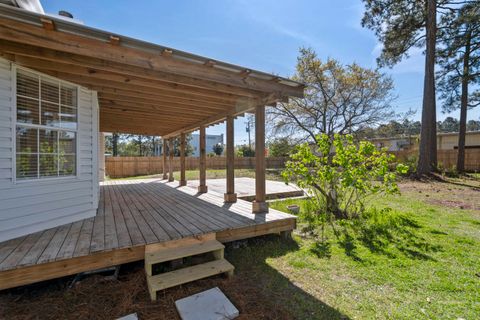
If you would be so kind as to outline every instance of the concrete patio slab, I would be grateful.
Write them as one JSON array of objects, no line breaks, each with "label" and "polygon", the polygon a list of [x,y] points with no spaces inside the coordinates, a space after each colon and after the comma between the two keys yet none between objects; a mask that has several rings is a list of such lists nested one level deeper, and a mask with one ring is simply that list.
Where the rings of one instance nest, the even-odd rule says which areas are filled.
[{"label": "concrete patio slab", "polygon": [[[303,196],[305,191],[293,184],[286,185],[284,182],[278,181],[266,180],[266,192],[267,200],[282,198]],[[238,198],[249,201],[253,201],[255,197],[255,178],[239,177],[241,178],[235,178],[235,190]],[[208,190],[221,194],[226,193],[226,179],[207,179]],[[199,184],[199,180],[192,180],[187,182],[188,186],[196,189]]]},{"label": "concrete patio slab", "polygon": [[228,320],[233,319],[239,316],[239,311],[229,300],[218,287],[213,288],[185,298],[175,301],[176,308],[182,320]]}]

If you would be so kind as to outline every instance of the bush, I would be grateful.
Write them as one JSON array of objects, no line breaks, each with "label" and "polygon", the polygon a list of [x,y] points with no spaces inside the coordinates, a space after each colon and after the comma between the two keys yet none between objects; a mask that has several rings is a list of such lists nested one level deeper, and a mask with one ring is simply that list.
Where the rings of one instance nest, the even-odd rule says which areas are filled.
[{"label": "bush", "polygon": [[292,151],[294,150],[295,146],[288,138],[284,137],[285,138],[278,138],[269,143],[269,155],[273,157],[285,157],[289,156]]},{"label": "bush", "polygon": [[[306,218],[309,223],[313,223],[312,228],[327,221],[335,219],[347,219],[357,217],[365,210],[364,202],[366,197],[375,194],[391,194],[399,192],[396,182],[396,173],[389,170],[389,165],[395,162],[395,157],[386,153],[385,150],[378,150],[372,143],[365,141],[355,144],[352,135],[336,135],[332,138],[327,135],[318,135],[316,141],[316,145],[312,146],[305,143],[299,146],[297,152],[291,155],[291,160],[286,162],[286,168],[282,174],[287,184],[290,179],[295,179],[300,187],[307,189],[311,198],[311,214],[315,216]],[[397,172],[404,173],[408,172],[408,167],[399,163],[396,168]]]},{"label": "bush", "polygon": [[222,155],[223,151],[224,151],[224,147],[223,144],[219,143],[217,144],[215,144],[212,148],[213,152],[218,156]]},{"label": "bush", "polygon": [[242,145],[238,147],[237,152],[237,156],[242,157],[255,157],[255,152],[253,148],[252,148],[248,145]]}]

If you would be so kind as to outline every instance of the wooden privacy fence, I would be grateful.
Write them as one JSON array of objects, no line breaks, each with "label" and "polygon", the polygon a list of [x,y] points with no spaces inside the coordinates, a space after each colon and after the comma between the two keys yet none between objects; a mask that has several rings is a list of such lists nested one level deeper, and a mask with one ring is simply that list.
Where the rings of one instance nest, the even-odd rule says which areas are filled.
[{"label": "wooden privacy fence", "polygon": [[[437,150],[437,158],[440,169],[441,168],[449,169],[450,170],[456,167],[457,160],[458,150],[454,149],[447,150]],[[465,171],[480,171],[480,149],[465,149]],[[400,151],[390,152],[398,158],[398,162],[404,162],[411,158],[418,159],[418,150],[412,150],[414,151],[407,150],[409,151]]]},{"label": "wooden privacy fence", "polygon": [[[159,174],[163,172],[163,157],[106,157],[105,162],[105,169],[106,175],[112,178],[118,178],[143,175]],[[255,169],[255,157],[237,157],[235,160],[235,169]],[[226,157],[207,157],[207,169],[226,169]],[[283,168],[288,157],[266,157],[266,167],[274,169],[279,168]],[[185,160],[186,170],[197,170],[199,167],[199,157],[186,157]],[[180,171],[180,157],[174,157],[173,161],[174,171]]]}]

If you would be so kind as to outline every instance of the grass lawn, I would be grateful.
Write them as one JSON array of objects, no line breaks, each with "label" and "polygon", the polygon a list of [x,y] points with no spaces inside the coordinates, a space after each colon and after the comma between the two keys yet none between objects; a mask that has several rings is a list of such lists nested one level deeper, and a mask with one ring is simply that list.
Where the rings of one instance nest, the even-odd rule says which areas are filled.
[{"label": "grass lawn", "polygon": [[[266,175],[266,179],[269,180],[283,181],[281,174],[282,170],[278,169],[267,169]],[[206,171],[207,175],[207,179],[215,179],[226,178],[226,170],[218,170],[210,169]],[[246,177],[255,178],[255,169],[235,169],[235,177]],[[186,180],[199,180],[199,170],[186,170]],[[163,174],[157,174],[155,175],[151,175],[139,176],[124,178],[113,179],[111,180],[126,179],[136,179],[157,178],[161,178]],[[174,178],[177,182],[180,178],[180,172],[175,170],[174,174]]]},{"label": "grass lawn", "polygon": [[[232,251],[230,258],[237,268],[237,272],[247,271],[252,281],[260,282],[269,296],[299,319],[321,319],[344,318],[367,319],[478,319],[480,315],[480,189],[465,186],[458,179],[450,183],[434,182],[430,183],[408,182],[402,184],[402,195],[377,198],[370,201],[370,205],[380,208],[388,206],[394,209],[393,220],[378,218],[367,226],[353,232],[343,233],[337,238],[330,232],[328,244],[317,245],[310,239],[302,236],[297,231],[292,242],[276,240],[265,244]],[[286,205],[294,203],[304,207],[304,200],[288,200],[271,203],[271,207],[286,212]],[[468,185],[479,183],[470,181]]]}]

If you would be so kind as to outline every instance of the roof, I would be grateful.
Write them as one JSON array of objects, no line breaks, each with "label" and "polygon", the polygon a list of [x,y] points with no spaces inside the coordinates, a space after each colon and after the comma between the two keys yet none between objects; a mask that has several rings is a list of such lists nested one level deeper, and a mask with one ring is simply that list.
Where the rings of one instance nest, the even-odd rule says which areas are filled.
[{"label": "roof", "polygon": [[[2,56],[19,64],[86,87],[99,92],[101,130],[148,134],[169,135],[183,131],[193,130],[203,123],[207,125],[221,121],[229,114],[235,116],[252,110],[260,104],[267,105],[286,100],[289,96],[302,97],[304,85],[290,79],[247,68],[101,30],[71,21],[0,4],[0,52]],[[134,125],[125,121],[140,113],[144,120]],[[186,112],[172,112],[182,107]],[[147,108],[141,112],[140,104]]]}]

